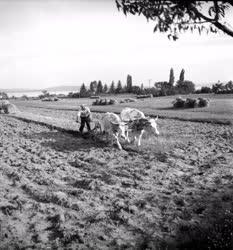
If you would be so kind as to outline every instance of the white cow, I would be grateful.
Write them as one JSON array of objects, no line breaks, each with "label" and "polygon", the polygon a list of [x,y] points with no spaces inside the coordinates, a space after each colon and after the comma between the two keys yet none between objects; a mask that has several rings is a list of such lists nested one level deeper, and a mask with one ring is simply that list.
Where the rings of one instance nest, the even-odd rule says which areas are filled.
[{"label": "white cow", "polygon": [[158,118],[157,116],[154,120],[153,118],[145,117],[144,113],[139,110],[130,108],[127,108],[123,109],[120,115],[122,121],[127,123],[126,136],[127,141],[130,142],[130,136],[134,138],[135,141],[138,141],[137,145],[140,146],[141,144],[141,139],[143,135],[146,132],[157,136],[160,134],[159,133],[156,122]]},{"label": "white cow", "polygon": [[137,109],[133,108],[125,108],[121,111],[120,116],[122,121],[126,122],[139,119],[144,118],[146,118],[144,114],[144,113]]},{"label": "white cow", "polygon": [[108,112],[104,114],[101,120],[99,120],[101,131],[104,132],[113,139],[113,137],[116,141],[117,145],[120,150],[122,150],[122,147],[119,141],[119,138],[122,137],[125,139],[126,139],[125,130],[125,123],[121,121],[120,117],[114,113]]}]

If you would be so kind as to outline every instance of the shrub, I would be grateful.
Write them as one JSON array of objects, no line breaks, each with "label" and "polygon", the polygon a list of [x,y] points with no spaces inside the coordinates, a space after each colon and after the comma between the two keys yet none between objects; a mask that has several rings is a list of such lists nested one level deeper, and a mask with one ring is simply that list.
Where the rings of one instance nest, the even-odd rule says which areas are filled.
[{"label": "shrub", "polygon": [[197,99],[187,98],[184,104],[184,107],[187,108],[194,108],[198,106],[198,104]]},{"label": "shrub", "polygon": [[112,105],[116,103],[116,100],[112,99],[108,100],[110,99],[97,99],[91,104],[94,105]]},{"label": "shrub", "polygon": [[116,100],[112,99],[111,98],[109,104],[111,105],[116,104]]},{"label": "shrub", "polygon": [[151,94],[147,94],[149,95],[137,95],[136,97],[137,99],[148,98],[152,98],[154,96]]},{"label": "shrub", "polygon": [[173,103],[173,107],[176,108],[184,108],[185,102],[186,102],[183,98],[179,97],[177,98],[176,99]]},{"label": "shrub", "polygon": [[204,98],[198,98],[198,107],[207,107],[209,104],[209,100]]},{"label": "shrub", "polygon": [[201,107],[205,107],[209,105],[209,100],[204,98],[200,98],[196,99],[188,98],[186,100],[180,97],[179,97],[174,101],[173,102],[173,107],[176,108],[190,108]]},{"label": "shrub", "polygon": [[103,105],[104,103],[104,99],[100,99],[99,105]]}]

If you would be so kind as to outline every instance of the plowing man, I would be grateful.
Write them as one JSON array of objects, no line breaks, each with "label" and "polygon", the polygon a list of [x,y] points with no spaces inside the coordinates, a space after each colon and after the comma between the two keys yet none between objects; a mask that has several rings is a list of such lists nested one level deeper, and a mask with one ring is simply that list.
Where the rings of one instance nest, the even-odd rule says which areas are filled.
[{"label": "plowing man", "polygon": [[81,106],[80,104],[81,111],[79,113],[81,120],[81,125],[79,129],[80,133],[83,133],[83,130],[85,126],[85,123],[89,132],[90,130],[91,114],[91,113],[90,109],[82,104]]}]

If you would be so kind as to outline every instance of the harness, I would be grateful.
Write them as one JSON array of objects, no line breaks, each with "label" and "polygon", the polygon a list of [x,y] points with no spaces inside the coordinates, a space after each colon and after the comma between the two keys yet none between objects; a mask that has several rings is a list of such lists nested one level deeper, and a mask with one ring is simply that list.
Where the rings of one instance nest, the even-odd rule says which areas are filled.
[{"label": "harness", "polygon": [[144,129],[145,127],[149,125],[149,124],[148,120],[144,118],[139,118],[141,119],[134,120],[130,120],[128,123],[128,128],[129,130],[140,131]]}]

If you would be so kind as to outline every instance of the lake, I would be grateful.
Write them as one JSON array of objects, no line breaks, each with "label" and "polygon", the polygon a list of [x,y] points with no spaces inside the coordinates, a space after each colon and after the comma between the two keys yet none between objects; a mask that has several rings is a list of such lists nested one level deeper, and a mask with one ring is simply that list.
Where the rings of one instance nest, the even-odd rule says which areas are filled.
[{"label": "lake", "polygon": [[[7,92],[7,95],[10,97],[14,96],[15,97],[23,97],[21,96],[25,95],[29,97],[37,97],[42,94],[42,91],[32,91],[30,92]],[[49,91],[50,94],[61,94],[68,95],[68,93],[72,92],[70,91],[51,91],[51,92]]]}]

